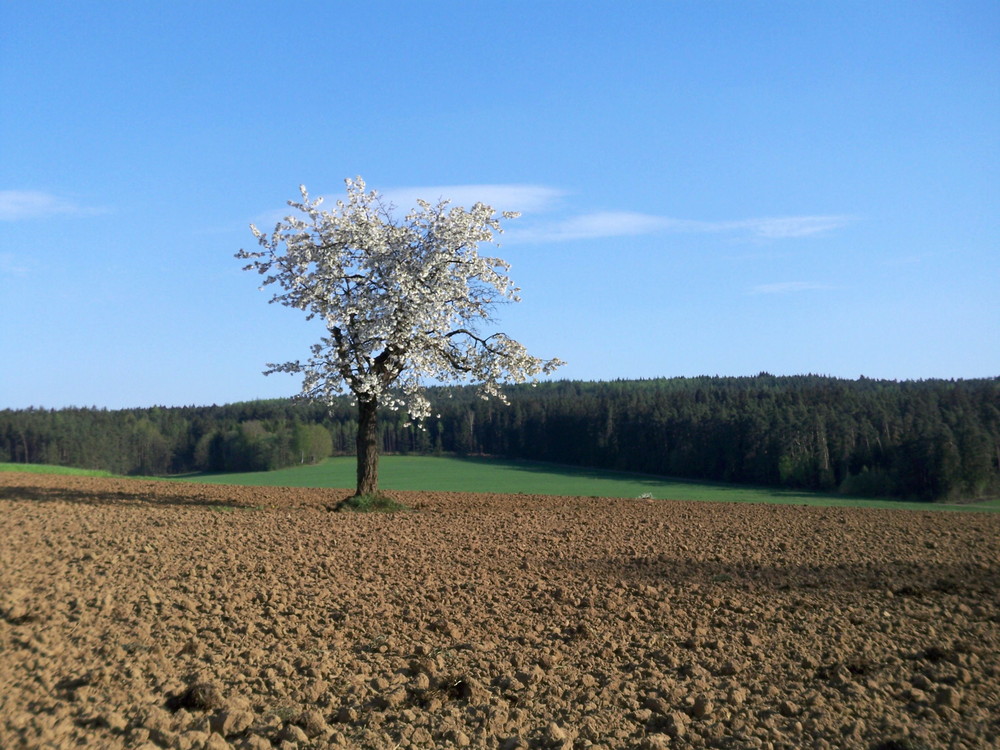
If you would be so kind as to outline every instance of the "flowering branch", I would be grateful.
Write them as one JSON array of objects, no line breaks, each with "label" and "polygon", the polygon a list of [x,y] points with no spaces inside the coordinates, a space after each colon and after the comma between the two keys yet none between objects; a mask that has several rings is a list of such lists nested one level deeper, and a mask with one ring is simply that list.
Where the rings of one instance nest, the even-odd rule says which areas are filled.
[{"label": "flowering branch", "polygon": [[[338,200],[334,211],[321,211],[322,198],[312,200],[303,186],[300,200],[288,203],[298,213],[283,219],[269,236],[250,226],[261,249],[251,252],[241,250],[236,256],[248,261],[245,270],[253,270],[264,277],[261,287],[277,288],[270,301],[305,311],[308,319],[321,318],[327,330],[305,363],[298,361],[269,366],[268,372],[303,373],[303,395],[328,401],[350,391],[358,401],[405,409],[413,419],[422,420],[431,414],[424,388],[427,381],[478,383],[482,396],[503,398],[501,382],[522,382],[553,371],[563,362],[532,357],[521,344],[501,332],[485,336],[477,333],[477,323],[489,322],[495,304],[520,301],[519,290],[508,278],[509,264],[499,258],[478,255],[477,247],[502,233],[500,220],[490,206],[478,202],[468,210],[443,201],[435,205],[423,201],[401,221],[396,222],[376,191],[367,192],[363,179],[346,180],[347,200]],[[516,219],[517,213],[503,212],[502,219]]]}]

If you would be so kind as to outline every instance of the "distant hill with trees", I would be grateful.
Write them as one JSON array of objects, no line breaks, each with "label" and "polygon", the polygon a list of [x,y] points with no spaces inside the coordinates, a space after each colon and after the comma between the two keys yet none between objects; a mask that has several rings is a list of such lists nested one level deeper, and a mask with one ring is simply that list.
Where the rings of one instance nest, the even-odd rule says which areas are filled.
[{"label": "distant hill with trees", "polygon": [[[751,377],[697,377],[602,382],[556,381],[507,388],[510,405],[480,399],[473,388],[431,389],[434,416],[421,427],[408,423],[404,414],[384,416],[378,434],[382,452],[484,454],[707,480],[934,501],[972,499],[1000,493],[1000,379],[910,381],[848,380],[814,375],[778,377],[764,373]],[[0,410],[0,461],[56,464],[148,475],[206,471],[268,470],[355,452],[356,410],[346,398],[331,406],[295,400],[265,400],[217,406],[111,410],[91,408]]]}]

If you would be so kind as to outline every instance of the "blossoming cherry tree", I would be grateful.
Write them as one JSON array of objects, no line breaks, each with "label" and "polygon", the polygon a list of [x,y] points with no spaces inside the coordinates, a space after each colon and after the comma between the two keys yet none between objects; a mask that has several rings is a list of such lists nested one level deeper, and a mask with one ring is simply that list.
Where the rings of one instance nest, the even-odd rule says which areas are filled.
[{"label": "blossoming cherry tree", "polygon": [[[530,355],[524,346],[503,333],[482,333],[479,324],[492,321],[491,311],[498,303],[519,301],[519,290],[508,277],[509,264],[499,258],[480,255],[477,248],[503,232],[494,208],[479,202],[467,210],[445,200],[433,205],[424,201],[399,221],[377,191],[367,191],[363,179],[346,180],[347,200],[338,200],[334,211],[321,211],[322,198],[311,200],[303,185],[300,201],[288,201],[296,213],[279,222],[269,236],[250,225],[261,250],[239,252],[236,257],[250,261],[243,270],[255,270],[265,277],[261,287],[276,286],[271,301],[306,311],[308,319],[319,318],[327,329],[307,360],[268,365],[267,372],[303,373],[302,395],[328,402],[347,393],[353,394],[359,411],[357,442],[357,495],[371,495],[378,490],[377,420],[379,408],[402,409],[418,422],[431,415],[426,384],[475,383],[484,398],[495,397],[506,403],[501,383],[528,381],[563,364],[559,359],[543,360]],[[502,219],[516,219],[518,213],[502,212]]]}]

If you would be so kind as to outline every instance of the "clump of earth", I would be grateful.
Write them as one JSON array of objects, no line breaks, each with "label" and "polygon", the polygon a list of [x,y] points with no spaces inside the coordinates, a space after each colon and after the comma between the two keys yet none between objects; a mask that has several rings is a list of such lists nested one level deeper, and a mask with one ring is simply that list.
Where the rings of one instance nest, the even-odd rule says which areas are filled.
[{"label": "clump of earth", "polygon": [[348,492],[0,473],[0,748],[248,748],[594,748],[989,748],[1000,742],[1000,515],[542,496],[389,492],[412,510],[389,515],[332,512]]}]

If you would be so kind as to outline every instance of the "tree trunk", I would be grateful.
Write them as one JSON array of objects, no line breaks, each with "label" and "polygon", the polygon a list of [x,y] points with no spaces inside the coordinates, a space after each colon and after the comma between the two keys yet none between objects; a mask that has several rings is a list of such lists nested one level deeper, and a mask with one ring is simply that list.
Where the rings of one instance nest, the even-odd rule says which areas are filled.
[{"label": "tree trunk", "polygon": [[370,495],[376,493],[378,488],[378,463],[379,453],[377,441],[377,414],[378,404],[376,400],[364,401],[358,399],[359,417],[356,446],[357,466],[357,495]]}]

